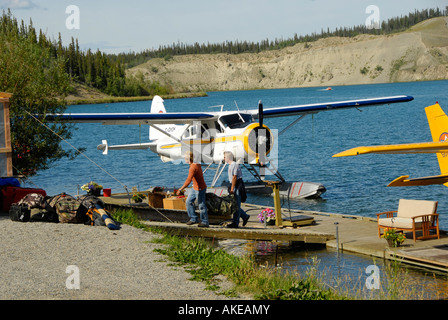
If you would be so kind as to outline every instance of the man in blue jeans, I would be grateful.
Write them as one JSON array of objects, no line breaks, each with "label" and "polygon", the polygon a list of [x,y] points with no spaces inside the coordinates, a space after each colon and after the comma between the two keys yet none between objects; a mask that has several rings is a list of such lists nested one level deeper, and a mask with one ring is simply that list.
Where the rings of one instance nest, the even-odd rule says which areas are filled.
[{"label": "man in blue jeans", "polygon": [[241,190],[238,185],[242,183],[242,172],[240,167],[238,163],[234,161],[234,157],[232,152],[226,151],[224,154],[224,160],[229,166],[228,172],[228,176],[230,184],[229,190],[229,194],[234,194],[237,202],[237,209],[233,216],[233,220],[231,224],[227,225],[228,228],[238,228],[240,218],[244,219],[243,220],[243,227],[247,224],[250,216],[243,210],[241,208]]},{"label": "man in blue jeans", "polygon": [[[193,225],[198,223],[198,227],[209,227],[208,215],[207,211],[206,202],[206,191],[207,187],[205,183],[201,166],[199,163],[194,162],[193,156],[193,152],[187,152],[185,156],[185,160],[187,164],[190,164],[189,174],[184,184],[179,189],[176,194],[179,195],[181,191],[188,187],[193,180],[193,187],[191,190],[186,202],[188,217],[189,215],[190,219],[187,223],[187,225]],[[201,221],[199,224],[199,220],[194,208],[194,202],[197,197],[200,214]]]}]

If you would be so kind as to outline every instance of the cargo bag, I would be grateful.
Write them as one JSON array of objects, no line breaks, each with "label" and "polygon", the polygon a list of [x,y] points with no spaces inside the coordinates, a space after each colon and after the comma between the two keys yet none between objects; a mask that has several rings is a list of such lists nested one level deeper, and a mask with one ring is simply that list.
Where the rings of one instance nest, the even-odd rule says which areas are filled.
[{"label": "cargo bag", "polygon": [[29,209],[38,208],[45,209],[45,198],[42,194],[34,193],[30,193],[26,195],[16,204],[21,205],[22,205],[28,208]]},{"label": "cargo bag", "polygon": [[220,197],[212,193],[206,193],[206,202],[207,212],[209,215],[222,216],[226,216],[233,215],[237,209],[237,205],[235,197],[233,195],[229,195],[224,197]]},{"label": "cargo bag", "polygon": [[30,212],[30,217],[29,222],[52,222],[56,223],[60,221],[59,220],[57,214],[49,206],[47,202],[49,198],[40,193],[30,193],[21,199],[17,204],[28,209]]},{"label": "cargo bag", "polygon": [[82,212],[81,203],[73,197],[64,193],[52,197],[48,201],[49,207],[57,214],[60,223],[72,223],[74,224],[79,223],[83,223],[83,219]]},{"label": "cargo bag", "polygon": [[87,225],[96,226],[105,226],[111,230],[120,230],[120,224],[113,219],[109,213],[105,208],[104,202],[96,196],[87,195],[79,198],[81,205],[81,210],[84,218],[83,223]]},{"label": "cargo bag", "polygon": [[119,230],[120,228],[120,224],[116,222],[106,210],[99,205],[98,204],[95,206],[90,208],[86,214],[88,218],[85,224],[88,224],[94,226],[105,226],[110,230]]},{"label": "cargo bag", "polygon": [[91,207],[95,207],[96,204],[98,204],[103,207],[104,207],[104,202],[99,198],[95,196],[89,195],[83,195],[85,196],[81,196],[78,198],[81,204],[86,213]]},{"label": "cargo bag", "polygon": [[14,204],[10,206],[9,212],[9,216],[12,221],[23,222],[29,222],[30,220],[30,210],[25,206],[20,205],[16,204]]}]

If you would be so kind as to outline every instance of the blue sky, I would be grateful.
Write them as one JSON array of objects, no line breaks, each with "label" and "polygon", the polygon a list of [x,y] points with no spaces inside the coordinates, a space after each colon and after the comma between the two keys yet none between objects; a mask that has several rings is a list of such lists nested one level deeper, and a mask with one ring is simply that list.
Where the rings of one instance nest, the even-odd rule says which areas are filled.
[{"label": "blue sky", "polygon": [[[329,28],[333,30],[337,27],[347,27],[364,24],[369,15],[365,10],[370,4],[378,7],[381,21],[392,17],[404,15],[417,9],[436,8],[444,9],[448,4],[446,0],[300,0],[169,0],[131,0],[125,1],[107,0],[0,0],[0,10],[10,8],[15,17],[28,23],[31,18],[35,27],[42,30],[55,39],[61,33],[64,45],[68,45],[72,37],[77,38],[82,49],[100,50],[111,53],[139,51],[179,42],[190,43],[212,43],[235,40],[259,41],[263,39],[286,38],[292,37],[295,33],[303,35]],[[79,7],[79,29],[68,29],[65,22],[70,15],[66,13],[66,8],[71,5]]]}]

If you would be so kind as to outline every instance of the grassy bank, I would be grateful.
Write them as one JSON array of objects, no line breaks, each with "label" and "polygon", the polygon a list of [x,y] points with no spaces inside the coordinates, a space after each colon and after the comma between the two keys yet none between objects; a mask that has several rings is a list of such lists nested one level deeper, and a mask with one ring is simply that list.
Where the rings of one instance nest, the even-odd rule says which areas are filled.
[{"label": "grassy bank", "polygon": [[[74,105],[95,104],[106,104],[124,102],[147,101],[153,99],[153,96],[148,96],[126,97],[118,97],[108,96],[110,97],[96,98],[86,98],[88,97],[81,98],[73,98],[67,99],[67,105]],[[193,92],[189,93],[180,93],[165,95],[160,95],[164,99],[176,99],[187,98],[204,97],[208,96],[206,92]]]},{"label": "grassy bank", "polygon": [[165,249],[157,249],[158,252],[164,254],[172,261],[185,267],[188,272],[192,274],[192,280],[203,281],[207,284],[209,289],[219,292],[219,283],[216,279],[216,275],[223,275],[236,286],[232,289],[219,293],[231,296],[237,296],[241,294],[250,294],[254,299],[283,300],[326,300],[345,299],[329,289],[323,289],[323,285],[319,282],[312,270],[302,277],[284,272],[274,267],[259,267],[251,256],[238,257],[228,253],[221,249],[216,249],[206,239],[173,236],[143,224],[131,210],[117,211],[114,215],[116,221],[162,235],[155,242],[167,245]]},{"label": "grassy bank", "polygon": [[[204,281],[208,289],[213,290],[218,294],[222,294],[232,297],[247,295],[254,299],[271,300],[401,300],[428,299],[425,286],[418,288],[409,276],[407,269],[397,260],[391,260],[381,274],[381,287],[374,290],[366,289],[365,269],[361,273],[359,279],[341,278],[334,288],[324,284],[324,275],[318,275],[318,261],[314,261],[306,271],[301,274],[273,266],[265,265],[258,265],[252,256],[236,256],[213,246],[213,240],[200,238],[175,236],[142,223],[131,210],[118,210],[114,215],[116,221],[160,235],[154,242],[167,245],[156,251],[166,256],[173,263],[183,266],[192,276],[191,280]],[[235,285],[232,289],[223,291],[219,286],[220,282],[218,275],[224,276]]]}]

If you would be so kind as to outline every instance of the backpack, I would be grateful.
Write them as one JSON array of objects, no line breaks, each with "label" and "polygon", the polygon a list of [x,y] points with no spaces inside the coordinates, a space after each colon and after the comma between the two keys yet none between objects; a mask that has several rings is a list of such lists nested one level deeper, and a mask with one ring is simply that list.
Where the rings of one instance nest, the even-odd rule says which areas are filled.
[{"label": "backpack", "polygon": [[21,205],[22,205],[26,207],[30,210],[34,208],[45,209],[45,198],[42,194],[34,193],[30,193],[25,196],[16,204]]},{"label": "backpack", "polygon": [[224,197],[220,197],[212,193],[206,193],[206,201],[207,211],[209,215],[223,216],[227,216],[232,215],[236,212],[237,208],[236,198],[232,194]]},{"label": "backpack", "polygon": [[105,226],[105,224],[101,216],[101,215],[95,207],[91,207],[86,213],[86,218],[84,224],[94,226]]},{"label": "backpack", "polygon": [[49,206],[48,202],[46,201],[50,198],[38,193],[29,193],[19,201],[17,205],[27,208],[30,212],[30,217],[29,222],[53,222],[57,223],[59,220],[57,214]]},{"label": "backpack", "polygon": [[108,212],[99,205],[97,205],[93,207],[90,207],[86,214],[87,219],[84,223],[93,226],[106,226],[108,229],[113,230],[119,230],[120,228],[120,224],[115,221]]},{"label": "backpack", "polygon": [[99,205],[103,207],[105,206],[103,201],[97,197],[95,196],[90,195],[86,194],[88,195],[81,196],[78,198],[81,204],[85,209],[87,211],[89,208],[94,207],[98,204]]},{"label": "backpack", "polygon": [[9,212],[9,216],[12,221],[21,222],[26,222],[30,221],[30,211],[27,207],[15,204],[14,204],[10,206]]},{"label": "backpack", "polygon": [[55,220],[55,216],[47,211],[47,207],[46,198],[42,194],[36,193],[29,193],[16,203],[12,204],[9,213],[11,220],[15,221],[28,222],[28,221],[33,222],[58,222],[57,216]]},{"label": "backpack", "polygon": [[82,223],[83,221],[81,203],[73,197],[64,193],[62,193],[53,197],[49,199],[48,204],[57,215],[60,223]]},{"label": "backpack", "polygon": [[87,195],[79,198],[81,204],[80,208],[80,212],[82,212],[83,219],[83,223],[87,225],[96,226],[107,226],[111,230],[116,230],[120,229],[119,223],[113,220],[109,212],[104,209],[105,206],[103,201],[97,197],[91,195]]}]

